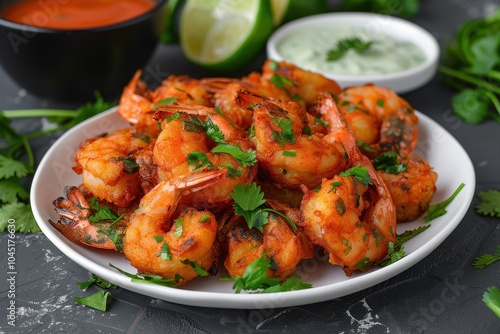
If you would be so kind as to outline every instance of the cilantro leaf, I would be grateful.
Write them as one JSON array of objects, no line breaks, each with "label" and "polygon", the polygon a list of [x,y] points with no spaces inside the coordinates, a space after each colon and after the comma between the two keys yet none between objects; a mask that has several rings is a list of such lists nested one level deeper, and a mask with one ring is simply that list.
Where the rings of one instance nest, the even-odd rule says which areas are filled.
[{"label": "cilantro leaf", "polygon": [[30,197],[29,195],[24,187],[21,183],[19,178],[15,177],[9,178],[4,180],[0,179],[0,189],[3,189],[0,193],[0,203],[13,203],[18,202],[19,199],[24,200]]},{"label": "cilantro leaf", "polygon": [[0,154],[0,179],[3,178],[7,179],[14,176],[18,178],[21,178],[33,172],[30,167],[23,162],[6,157]]},{"label": "cilantro leaf", "polygon": [[488,291],[483,294],[483,301],[500,319],[500,291],[497,286],[492,286],[487,289],[487,290]]},{"label": "cilantro leaf", "polygon": [[365,42],[361,40],[361,39],[357,37],[347,38],[338,41],[335,49],[331,49],[327,51],[326,61],[335,61],[345,56],[350,49],[358,53],[361,53],[369,49],[373,42],[369,41],[370,42]]},{"label": "cilantro leaf", "polygon": [[475,268],[481,269],[486,267],[497,261],[500,261],[500,243],[492,254],[485,254],[475,258],[475,260],[472,265]]},{"label": "cilantro leaf", "polygon": [[194,166],[195,170],[201,168],[206,167],[210,169],[214,169],[215,168],[213,164],[209,161],[208,157],[205,153],[198,151],[193,151],[187,154],[188,161],[188,165]]},{"label": "cilantro leaf", "polygon": [[93,273],[91,279],[83,282],[76,282],[77,286],[78,284],[82,290],[86,290],[86,289],[94,284],[95,284],[103,288],[112,288],[114,289],[118,287],[114,284],[94,274]]},{"label": "cilantro leaf", "polygon": [[185,260],[181,260],[180,262],[186,265],[190,265],[199,276],[204,277],[209,275],[208,272],[197,263],[188,259],[183,259]]},{"label": "cilantro leaf", "polygon": [[281,132],[277,131],[273,131],[273,140],[279,143],[281,147],[285,146],[286,142],[290,142],[289,143],[294,145],[295,141],[293,130],[293,125],[291,120],[283,117],[281,117],[277,120],[276,118],[271,115],[271,118],[274,124],[280,128]]},{"label": "cilantro leaf", "polygon": [[398,261],[403,258],[406,254],[405,249],[404,251],[403,243],[414,237],[419,234],[428,229],[432,225],[428,224],[412,230],[408,230],[402,233],[397,235],[394,243],[389,242],[388,256],[379,263],[379,267],[384,267]]},{"label": "cilantro leaf", "polygon": [[0,233],[6,230],[8,222],[11,218],[15,220],[15,231],[23,233],[34,232],[42,232],[38,225],[32,213],[31,206],[27,204],[19,202],[12,203],[6,204],[0,207]]},{"label": "cilantro leaf", "polygon": [[397,174],[402,172],[406,170],[408,164],[400,163],[398,161],[398,154],[393,151],[388,151],[390,152],[385,152],[376,156],[373,161],[373,165],[376,170],[382,170],[388,173],[393,174]]},{"label": "cilantro leaf", "polygon": [[149,274],[132,274],[125,271],[117,267],[110,263],[109,262],[109,266],[115,269],[122,274],[130,278],[132,282],[145,283],[149,284],[153,284],[170,287],[176,287],[182,278],[180,275],[175,275],[174,279],[166,279],[159,275]]},{"label": "cilantro leaf", "polygon": [[242,167],[252,166],[257,162],[256,153],[254,150],[243,151],[239,146],[226,143],[222,143],[224,144],[219,144],[212,149],[211,152],[216,153],[225,153],[229,154],[235,158]]},{"label": "cilantro leaf", "polygon": [[94,294],[86,297],[75,297],[75,302],[95,309],[105,312],[107,311],[108,307],[111,302],[112,298],[111,293],[104,291],[101,290]]},{"label": "cilantro leaf", "polygon": [[254,227],[263,233],[263,226],[268,223],[268,212],[271,212],[285,219],[290,225],[294,231],[297,229],[295,223],[288,217],[280,212],[270,208],[263,207],[266,201],[264,198],[264,194],[254,181],[251,185],[245,184],[237,184],[230,195],[234,201],[235,214],[242,217],[246,220],[247,224],[250,229]]},{"label": "cilantro leaf", "polygon": [[480,214],[487,216],[495,217],[500,218],[500,190],[490,190],[477,192],[477,196],[482,201],[476,205],[476,211]]},{"label": "cilantro leaf", "polygon": [[307,283],[302,282],[299,276],[295,275],[290,276],[284,283],[280,284],[280,278],[271,278],[267,277],[268,269],[272,268],[271,260],[265,256],[267,252],[264,252],[264,254],[249,264],[242,276],[231,278],[220,278],[223,280],[234,280],[233,289],[235,293],[239,293],[243,290],[252,293],[267,293],[288,291],[304,289],[312,287],[312,285]]},{"label": "cilantro leaf", "polygon": [[303,282],[302,281],[300,276],[293,274],[284,282],[283,283],[266,288],[261,292],[265,293],[269,293],[289,291],[307,289],[312,287],[312,284]]},{"label": "cilantro leaf", "polygon": [[347,177],[349,176],[353,176],[360,182],[366,185],[371,185],[373,184],[371,179],[368,173],[368,167],[359,167],[362,165],[358,164],[356,166],[349,169],[343,172],[339,173],[339,176]]},{"label": "cilantro leaf", "polygon": [[425,215],[423,219],[426,223],[434,219],[447,213],[445,209],[447,205],[449,205],[462,189],[465,185],[464,183],[461,183],[451,196],[447,199],[439,203],[429,206],[426,216]]}]

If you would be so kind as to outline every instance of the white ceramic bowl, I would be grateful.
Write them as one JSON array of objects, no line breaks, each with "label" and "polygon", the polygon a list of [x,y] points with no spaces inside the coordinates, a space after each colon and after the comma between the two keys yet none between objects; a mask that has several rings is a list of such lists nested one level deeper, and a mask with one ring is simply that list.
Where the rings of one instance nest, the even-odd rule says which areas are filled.
[{"label": "white ceramic bowl", "polygon": [[[283,40],[289,36],[308,27],[332,25],[350,25],[368,31],[372,34],[378,33],[387,35],[396,40],[412,42],[424,53],[426,60],[421,64],[409,69],[387,74],[373,75],[345,75],[329,73],[320,73],[338,82],[341,88],[369,83],[388,87],[399,93],[407,92],[422,86],[431,80],[436,73],[439,57],[439,46],[435,38],[427,31],[421,27],[411,22],[396,17],[371,13],[328,13],[305,17],[288,23],[278,28],[268,40],[267,45],[267,55],[269,59],[293,62],[280,54],[278,47]],[[301,67],[298,63],[294,64]]]}]

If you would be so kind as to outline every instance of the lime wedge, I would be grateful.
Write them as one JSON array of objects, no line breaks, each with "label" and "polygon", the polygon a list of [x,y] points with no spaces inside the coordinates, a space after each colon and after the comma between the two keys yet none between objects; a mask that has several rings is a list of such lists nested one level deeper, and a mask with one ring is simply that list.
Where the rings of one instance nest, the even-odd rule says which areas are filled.
[{"label": "lime wedge", "polygon": [[273,17],[269,0],[187,0],[181,14],[180,25],[180,43],[185,56],[194,63],[209,69],[220,71],[229,71],[238,69],[249,62],[262,49],[273,29]]},{"label": "lime wedge", "polygon": [[165,29],[161,37],[162,42],[167,43],[172,43],[178,41],[178,34],[176,30],[176,16],[178,11],[181,7],[181,0],[169,0],[167,6],[168,11],[167,16],[167,24]]},{"label": "lime wedge", "polygon": [[328,5],[327,0],[271,0],[271,4],[273,13],[273,22],[275,27],[276,27],[282,24],[298,18],[315,14],[324,13],[328,11]]}]

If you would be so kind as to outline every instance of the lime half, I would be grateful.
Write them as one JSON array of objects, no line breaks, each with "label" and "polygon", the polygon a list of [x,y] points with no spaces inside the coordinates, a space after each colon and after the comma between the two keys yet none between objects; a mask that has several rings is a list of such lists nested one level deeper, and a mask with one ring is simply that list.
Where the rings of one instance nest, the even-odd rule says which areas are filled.
[{"label": "lime half", "polygon": [[273,29],[273,19],[270,0],[187,0],[181,15],[180,26],[180,43],[185,56],[194,63],[213,70],[224,71],[236,70],[250,61],[262,49]]}]

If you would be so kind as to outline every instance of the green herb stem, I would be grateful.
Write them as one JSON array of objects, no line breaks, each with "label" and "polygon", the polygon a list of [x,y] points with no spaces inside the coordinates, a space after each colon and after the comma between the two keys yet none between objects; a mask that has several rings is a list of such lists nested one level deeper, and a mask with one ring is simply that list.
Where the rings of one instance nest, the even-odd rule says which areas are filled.
[{"label": "green herb stem", "polygon": [[454,69],[450,68],[446,66],[439,66],[438,68],[440,72],[475,85],[479,87],[484,88],[493,92],[500,95],[500,88],[496,85],[477,78],[473,76]]},{"label": "green herb stem", "polygon": [[74,118],[77,113],[75,110],[59,109],[25,109],[21,110],[4,110],[0,112],[7,118],[21,118],[42,117],[61,117]]}]

